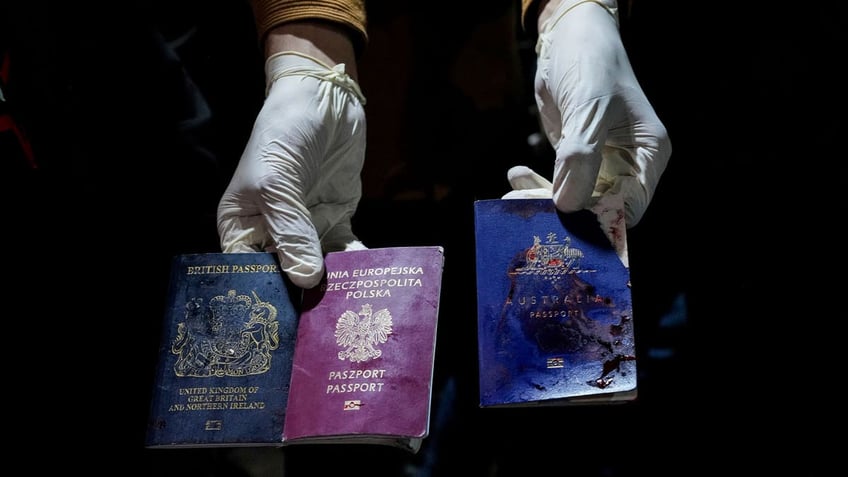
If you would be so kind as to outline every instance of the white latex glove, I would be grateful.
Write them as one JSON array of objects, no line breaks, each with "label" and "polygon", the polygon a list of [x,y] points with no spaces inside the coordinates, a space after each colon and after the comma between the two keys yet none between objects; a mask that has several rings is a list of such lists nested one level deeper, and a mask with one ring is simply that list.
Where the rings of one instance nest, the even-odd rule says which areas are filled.
[{"label": "white latex glove", "polygon": [[365,248],[351,230],[351,219],[361,197],[360,173],[363,165],[366,143],[365,99],[355,81],[345,74],[343,63],[332,68],[309,56],[292,52],[286,52],[270,56],[265,65],[267,96],[237,168],[218,206],[218,231],[223,252],[277,251],[283,271],[296,286],[310,288],[318,284],[324,272],[323,252]]},{"label": "white latex glove", "polygon": [[514,190],[503,198],[552,197],[559,211],[570,212],[592,207],[602,195],[609,193],[620,194],[624,200],[626,225],[631,228],[639,222],[648,206],[671,153],[671,144],[665,129],[642,90],[632,69],[618,30],[616,0],[552,0],[540,17],[537,66],[534,88],[543,128],[556,153],[553,182],[549,182],[528,168],[521,166],[509,171],[508,177]]}]

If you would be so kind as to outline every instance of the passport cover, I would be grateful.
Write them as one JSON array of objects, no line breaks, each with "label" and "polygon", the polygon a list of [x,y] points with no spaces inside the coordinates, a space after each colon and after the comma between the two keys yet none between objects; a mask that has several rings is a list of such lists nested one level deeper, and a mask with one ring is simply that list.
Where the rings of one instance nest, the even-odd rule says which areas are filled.
[{"label": "passport cover", "polygon": [[629,269],[622,204],[605,202],[590,210],[564,214],[557,211],[552,199],[493,199],[474,202],[478,324],[479,390],[481,407],[532,406],[626,402],[637,398],[636,362]]},{"label": "passport cover", "polygon": [[429,431],[433,373],[444,254],[441,246],[411,246],[328,253],[325,258],[326,274],[322,285],[305,291],[296,344],[287,416],[284,426],[284,440],[287,444],[351,442],[393,445],[416,453]]},{"label": "passport cover", "polygon": [[147,448],[280,445],[289,388],[297,315],[275,255],[270,253],[206,253],[175,256],[173,260],[156,375],[146,438]]}]

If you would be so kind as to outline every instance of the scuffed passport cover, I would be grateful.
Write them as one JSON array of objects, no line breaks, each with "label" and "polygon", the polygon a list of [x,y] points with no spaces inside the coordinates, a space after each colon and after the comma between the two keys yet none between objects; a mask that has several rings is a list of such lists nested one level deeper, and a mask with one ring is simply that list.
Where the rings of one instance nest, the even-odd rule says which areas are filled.
[{"label": "scuffed passport cover", "polygon": [[158,368],[152,398],[146,445],[152,447],[255,446],[281,444],[297,320],[297,316],[275,256],[270,253],[208,253],[174,256],[164,321]]},{"label": "scuffed passport cover", "polygon": [[444,255],[440,246],[411,246],[328,253],[325,259],[327,273],[325,281],[318,287],[305,291],[295,353],[290,397],[284,435],[287,443],[312,439],[336,439],[343,436],[361,438],[370,443],[369,436],[388,439],[382,443],[394,445],[392,440],[422,439],[428,435],[437,325]]},{"label": "scuffed passport cover", "polygon": [[551,199],[495,199],[475,201],[475,217],[480,407],[518,405],[559,405],[586,401],[594,395],[602,400],[633,399],[636,391],[636,368],[629,270],[626,259],[623,214],[618,214],[614,227],[603,228],[595,213],[587,210],[569,214],[558,213]]}]

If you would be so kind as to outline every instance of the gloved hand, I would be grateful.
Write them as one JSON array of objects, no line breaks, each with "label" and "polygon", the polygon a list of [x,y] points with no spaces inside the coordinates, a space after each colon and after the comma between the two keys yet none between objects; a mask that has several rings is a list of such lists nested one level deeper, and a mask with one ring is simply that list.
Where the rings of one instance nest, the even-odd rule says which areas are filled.
[{"label": "gloved hand", "polygon": [[366,248],[352,232],[351,219],[361,197],[360,173],[363,165],[366,143],[365,99],[355,81],[345,73],[345,64],[339,64],[332,68],[305,54],[287,52],[269,56],[265,65],[267,96],[233,177],[218,205],[218,231],[223,252],[276,251],[283,271],[298,287],[311,288],[319,283],[324,271],[323,252]]},{"label": "gloved hand", "polygon": [[671,153],[671,144],[666,131],[635,77],[618,31],[616,0],[551,0],[540,15],[537,67],[534,88],[543,128],[556,153],[553,182],[548,181],[528,168],[521,166],[509,170],[508,177],[514,190],[506,194],[503,198],[552,197],[559,211],[570,212],[592,207],[603,194],[620,194],[624,200],[626,225],[631,228],[639,222],[648,206]]}]

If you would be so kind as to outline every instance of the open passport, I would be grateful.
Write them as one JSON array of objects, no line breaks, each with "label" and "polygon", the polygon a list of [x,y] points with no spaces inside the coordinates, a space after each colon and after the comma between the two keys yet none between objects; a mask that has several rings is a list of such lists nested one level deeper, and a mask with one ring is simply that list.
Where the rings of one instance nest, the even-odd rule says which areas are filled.
[{"label": "open passport", "polygon": [[174,256],[145,445],[152,448],[267,446],[314,443],[345,443],[389,445],[417,453],[429,430],[436,333],[444,256],[442,246],[380,248],[329,253],[325,258],[326,275],[320,285],[306,291],[295,288],[282,276],[275,253],[209,253]]}]

